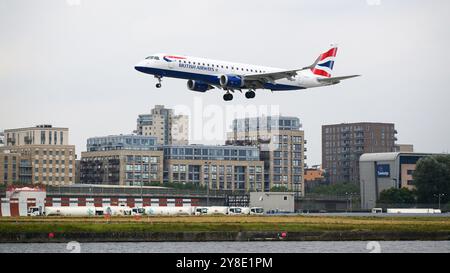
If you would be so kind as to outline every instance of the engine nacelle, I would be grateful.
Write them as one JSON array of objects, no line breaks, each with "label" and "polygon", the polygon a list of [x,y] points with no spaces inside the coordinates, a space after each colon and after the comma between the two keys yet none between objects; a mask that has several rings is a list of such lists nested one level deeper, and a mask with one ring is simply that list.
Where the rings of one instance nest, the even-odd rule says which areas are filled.
[{"label": "engine nacelle", "polygon": [[244,85],[244,81],[241,76],[233,75],[221,75],[220,78],[220,84],[222,87],[235,88],[242,88]]},{"label": "engine nacelle", "polygon": [[206,92],[207,90],[211,89],[211,86],[206,83],[200,81],[188,80],[187,85],[188,89],[192,91],[202,92]]}]

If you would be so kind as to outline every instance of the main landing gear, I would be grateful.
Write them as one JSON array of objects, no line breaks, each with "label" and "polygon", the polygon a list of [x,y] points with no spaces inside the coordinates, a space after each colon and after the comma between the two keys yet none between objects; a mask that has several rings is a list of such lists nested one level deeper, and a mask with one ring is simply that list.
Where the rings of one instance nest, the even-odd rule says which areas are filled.
[{"label": "main landing gear", "polygon": [[233,95],[231,93],[227,92],[227,93],[223,95],[223,99],[226,101],[231,101],[233,99]]},{"label": "main landing gear", "polygon": [[250,90],[245,93],[245,97],[248,99],[255,98],[255,94],[256,95],[254,91],[252,90]]},{"label": "main landing gear", "polygon": [[[248,99],[255,98],[256,95],[253,89],[251,89],[245,93],[245,97]],[[226,101],[231,101],[233,99],[233,95],[229,92],[230,90],[227,90],[227,93],[223,95],[223,99]],[[230,91],[234,92],[233,91],[233,90]]]},{"label": "main landing gear", "polygon": [[156,79],[157,77],[158,83],[156,84],[156,88],[161,88],[162,84],[161,86],[162,78],[161,76],[155,76]]}]

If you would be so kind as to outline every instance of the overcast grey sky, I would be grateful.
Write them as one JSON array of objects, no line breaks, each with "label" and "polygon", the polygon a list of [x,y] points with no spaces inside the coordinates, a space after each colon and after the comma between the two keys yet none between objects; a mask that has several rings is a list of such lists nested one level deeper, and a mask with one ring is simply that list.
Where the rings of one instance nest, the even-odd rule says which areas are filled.
[{"label": "overcast grey sky", "polygon": [[[179,105],[193,106],[199,99],[204,106],[213,105],[225,109],[225,105],[278,105],[283,115],[299,116],[308,142],[308,165],[321,163],[321,124],[366,121],[395,123],[398,131],[398,143],[413,143],[417,152],[446,152],[450,151],[449,92],[449,53],[450,1],[388,0],[324,0],[318,1],[280,0],[276,1],[196,0],[135,1],[111,0],[0,0],[0,129],[30,126],[43,123],[70,128],[70,143],[77,145],[77,153],[84,151],[87,137],[133,132],[138,114],[148,112],[156,103],[171,107]],[[188,91],[184,80],[165,79],[161,89],[155,89],[155,79],[134,70],[134,64],[152,53],[165,52],[294,69],[308,65],[333,41],[340,45],[333,75],[360,74],[364,76],[334,86],[303,91],[274,93],[261,89],[254,100],[248,100],[238,93],[230,104],[222,101],[222,92],[217,90],[204,94]]]}]

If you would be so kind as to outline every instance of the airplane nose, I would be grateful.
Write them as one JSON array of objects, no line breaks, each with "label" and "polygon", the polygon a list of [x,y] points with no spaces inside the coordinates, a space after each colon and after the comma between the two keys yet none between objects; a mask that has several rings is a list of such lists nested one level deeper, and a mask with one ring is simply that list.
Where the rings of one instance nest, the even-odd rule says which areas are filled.
[{"label": "airplane nose", "polygon": [[138,71],[141,72],[144,72],[145,67],[145,63],[146,62],[142,61],[138,63],[133,67]]},{"label": "airplane nose", "polygon": [[136,68],[134,69],[140,72],[144,72],[144,67],[139,65],[137,65],[133,68]]}]

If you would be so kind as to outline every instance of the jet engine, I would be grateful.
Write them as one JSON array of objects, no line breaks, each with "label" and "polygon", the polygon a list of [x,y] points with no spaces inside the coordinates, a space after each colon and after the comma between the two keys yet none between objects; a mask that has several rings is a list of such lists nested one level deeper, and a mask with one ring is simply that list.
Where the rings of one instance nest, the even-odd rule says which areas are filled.
[{"label": "jet engine", "polygon": [[206,83],[200,81],[188,80],[187,85],[188,89],[192,91],[201,92],[205,92],[208,90],[213,88],[213,87]]},{"label": "jet engine", "polygon": [[221,86],[225,88],[233,88],[238,89],[244,87],[244,81],[242,77],[237,75],[221,75],[219,81]]}]

